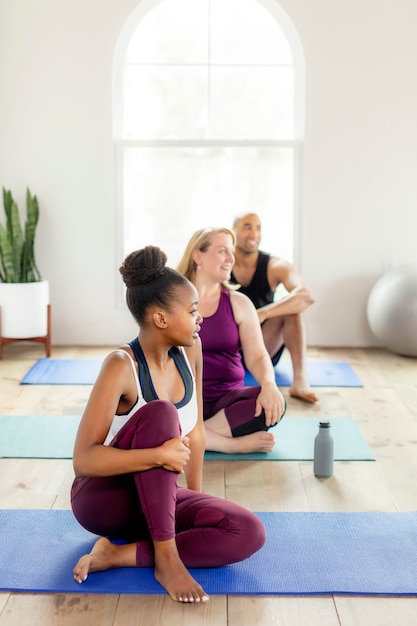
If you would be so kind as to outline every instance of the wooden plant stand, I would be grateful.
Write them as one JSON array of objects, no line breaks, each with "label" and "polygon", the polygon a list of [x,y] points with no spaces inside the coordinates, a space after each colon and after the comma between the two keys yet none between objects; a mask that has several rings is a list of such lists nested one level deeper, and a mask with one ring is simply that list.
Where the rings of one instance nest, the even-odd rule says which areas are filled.
[{"label": "wooden plant stand", "polygon": [[47,333],[45,336],[25,338],[8,338],[2,337],[1,324],[1,306],[0,309],[0,359],[2,359],[3,353],[3,346],[11,343],[23,341],[28,341],[45,344],[45,348],[46,356],[49,357],[51,356],[51,306],[49,303],[47,306]]}]

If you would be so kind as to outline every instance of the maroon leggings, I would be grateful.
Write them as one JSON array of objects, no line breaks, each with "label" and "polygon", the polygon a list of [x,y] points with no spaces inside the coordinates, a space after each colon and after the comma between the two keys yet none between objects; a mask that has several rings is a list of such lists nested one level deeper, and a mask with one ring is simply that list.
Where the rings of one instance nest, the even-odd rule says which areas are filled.
[{"label": "maroon leggings", "polygon": [[[178,474],[161,468],[156,468],[145,471],[108,477],[81,477],[74,480],[71,493],[71,503],[74,514],[81,525],[94,534],[136,543],[136,561],[138,567],[154,567],[153,540],[158,541],[175,538],[181,559],[187,567],[217,567],[246,559],[261,548],[265,541],[265,529],[258,517],[241,506],[221,498],[178,487]],[[155,400],[141,407],[121,429],[110,445],[123,449],[140,449],[160,446],[167,440],[181,435],[177,409],[169,402]]]},{"label": "maroon leggings", "polygon": [[260,386],[248,386],[226,392],[219,400],[208,402],[204,402],[203,414],[206,421],[222,410],[223,408],[233,437],[238,437],[262,430],[266,432],[269,428],[266,424],[264,410],[259,416],[254,417],[257,398],[261,390]]}]

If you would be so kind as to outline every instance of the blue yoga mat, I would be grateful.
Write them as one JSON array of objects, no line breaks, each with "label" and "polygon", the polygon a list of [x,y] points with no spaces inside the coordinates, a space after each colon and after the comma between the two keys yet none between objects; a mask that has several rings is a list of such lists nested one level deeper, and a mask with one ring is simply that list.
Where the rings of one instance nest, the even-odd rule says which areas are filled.
[{"label": "blue yoga mat", "polygon": [[[36,362],[22,379],[19,384],[76,385],[93,385],[101,367],[102,361],[93,359],[61,359],[41,358]],[[307,361],[307,374],[311,385],[319,387],[363,387],[362,383],[348,363],[339,362]],[[288,361],[284,361],[275,367],[277,386],[288,386],[292,385],[293,375],[292,364]],[[249,386],[257,383],[248,371],[245,378],[245,384]]]},{"label": "blue yoga mat", "polygon": [[[29,416],[0,416],[0,457],[17,458],[72,458],[73,448],[80,417],[79,415],[63,415],[57,416],[45,415]],[[230,455],[208,451],[205,456],[206,460],[267,460],[274,461],[297,460],[312,460],[314,439],[318,431],[319,418],[285,417],[275,430],[276,440],[275,446],[271,454],[255,453]],[[354,419],[348,418],[334,418],[330,420],[335,444],[335,460],[363,461],[376,460]]]},{"label": "blue yoga mat", "polygon": [[[297,595],[320,594],[391,595],[417,595],[417,513],[374,513],[257,513],[267,529],[267,542],[259,552],[243,562],[220,568],[191,570],[192,574],[209,594],[234,595]],[[82,585],[75,583],[72,577],[72,568],[82,554],[90,551],[96,537],[80,527],[70,511],[20,510],[0,510],[0,591],[129,594],[160,594],[165,592],[155,580],[151,569],[126,568],[91,574]]]},{"label": "blue yoga mat", "polygon": [[90,359],[61,359],[41,358],[34,364],[20,382],[20,384],[53,385],[93,385],[96,380],[102,364],[102,360]]},{"label": "blue yoga mat", "polygon": [[[306,366],[307,375],[309,382],[312,387],[363,387],[362,383],[350,365],[345,362],[311,361],[307,361]],[[291,386],[293,379],[293,370],[291,361],[281,361],[275,367],[275,377],[277,385],[283,387]],[[246,372],[245,379],[245,385],[249,386],[258,384],[249,372]]]}]

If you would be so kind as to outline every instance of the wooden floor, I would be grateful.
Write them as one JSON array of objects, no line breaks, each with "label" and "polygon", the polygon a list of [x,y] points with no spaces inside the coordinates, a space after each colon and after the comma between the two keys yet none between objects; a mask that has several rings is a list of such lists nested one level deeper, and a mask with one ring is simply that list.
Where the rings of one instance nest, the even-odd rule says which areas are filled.
[{"label": "wooden floor", "polygon": [[[348,361],[364,384],[363,388],[320,389],[320,402],[314,407],[288,397],[288,392],[283,388],[288,406],[286,419],[295,416],[327,417],[352,416],[356,420],[377,458],[376,462],[335,462],[335,476],[326,480],[315,479],[311,462],[231,462],[211,461],[205,464],[204,490],[234,500],[256,511],[417,511],[417,359],[404,358],[379,349],[328,349],[310,348],[308,358]],[[101,626],[157,625],[162,626],[255,626],[334,626],[405,626],[417,624],[417,598],[334,596],[251,596],[247,597],[213,596],[207,606],[184,606],[173,602],[167,596],[62,594],[0,593],[0,626],[60,626],[94,624]],[[35,361],[44,355],[40,346],[22,343],[6,346],[0,365],[0,415],[48,414],[81,414],[90,390],[88,386],[19,386],[19,381]],[[38,460],[0,459],[0,508],[69,509],[69,488],[73,477],[71,461],[65,460]],[[52,358],[99,358],[107,354],[110,348],[53,347]]]}]

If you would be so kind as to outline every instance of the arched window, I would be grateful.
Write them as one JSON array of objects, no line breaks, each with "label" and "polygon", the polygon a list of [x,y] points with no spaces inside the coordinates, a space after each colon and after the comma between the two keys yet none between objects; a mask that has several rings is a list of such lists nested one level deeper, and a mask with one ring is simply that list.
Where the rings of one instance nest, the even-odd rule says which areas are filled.
[{"label": "arched window", "polygon": [[234,217],[245,211],[258,211],[263,222],[262,248],[294,261],[294,221],[299,213],[298,198],[300,152],[303,135],[304,68],[302,49],[292,24],[275,0],[142,0],[126,24],[119,38],[114,61],[114,137],[116,146],[119,231],[122,256],[147,244],[158,245],[167,252],[170,265],[176,265],[190,236],[197,228],[222,225],[231,227]]}]

